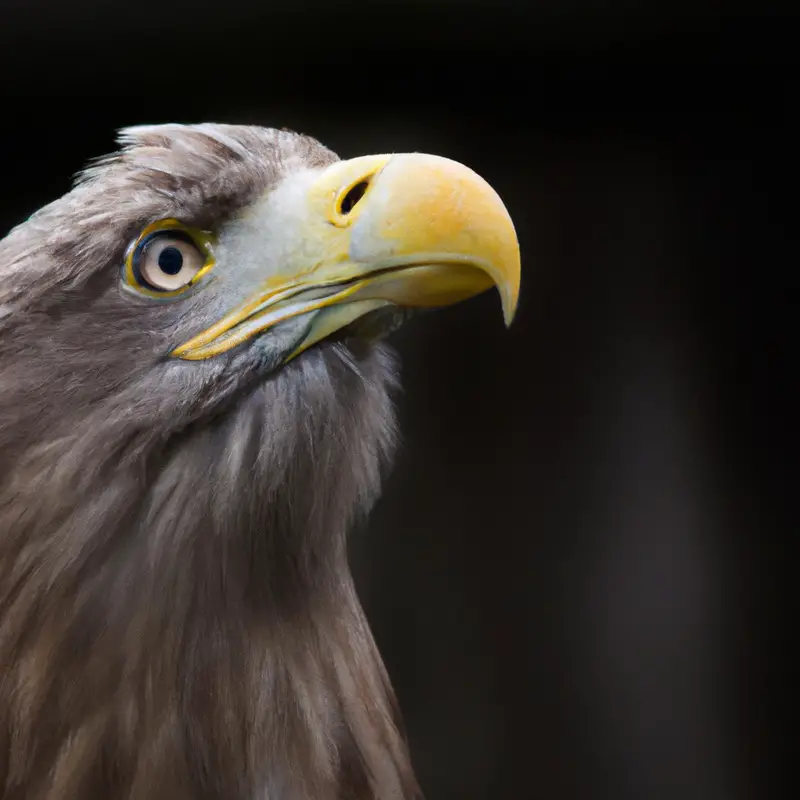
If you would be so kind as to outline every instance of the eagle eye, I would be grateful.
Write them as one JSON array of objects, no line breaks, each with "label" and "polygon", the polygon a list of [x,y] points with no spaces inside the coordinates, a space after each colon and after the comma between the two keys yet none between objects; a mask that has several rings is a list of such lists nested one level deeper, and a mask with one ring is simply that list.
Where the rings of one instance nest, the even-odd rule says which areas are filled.
[{"label": "eagle eye", "polygon": [[125,264],[124,281],[127,287],[147,296],[159,298],[170,298],[178,296],[197,283],[213,266],[210,237],[207,233],[193,230],[174,220],[162,220],[147,227],[131,245]]}]

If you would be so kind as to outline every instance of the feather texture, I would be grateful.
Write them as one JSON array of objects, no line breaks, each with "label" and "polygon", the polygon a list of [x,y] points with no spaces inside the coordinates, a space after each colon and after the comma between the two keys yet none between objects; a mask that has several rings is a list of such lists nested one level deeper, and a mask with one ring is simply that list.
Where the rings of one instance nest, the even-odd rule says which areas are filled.
[{"label": "feather texture", "polygon": [[[121,134],[121,152],[92,164],[68,195],[44,208],[0,243],[0,652],[0,798],[40,800],[71,797],[146,800],[378,800],[419,797],[389,682],[349,578],[346,531],[374,502],[394,447],[395,427],[391,398],[398,376],[391,352],[379,344],[327,342],[273,373],[268,350],[255,349],[195,366],[162,358],[181,313],[126,301],[117,288],[118,265],[131,236],[152,218],[176,215],[197,224],[220,224],[295,168],[328,164],[336,157],[308,137],[265,129],[202,125],[137,127]],[[296,320],[272,334],[272,348],[296,335]]]}]

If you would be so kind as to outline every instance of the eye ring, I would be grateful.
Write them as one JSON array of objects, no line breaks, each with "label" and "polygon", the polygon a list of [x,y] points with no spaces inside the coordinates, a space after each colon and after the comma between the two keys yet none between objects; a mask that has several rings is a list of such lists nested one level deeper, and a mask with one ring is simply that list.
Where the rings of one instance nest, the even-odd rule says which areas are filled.
[{"label": "eye ring", "polygon": [[123,286],[141,295],[160,300],[169,300],[182,296],[203,280],[214,266],[213,238],[210,233],[191,228],[174,219],[164,219],[148,225],[131,244],[126,255],[123,272]]}]

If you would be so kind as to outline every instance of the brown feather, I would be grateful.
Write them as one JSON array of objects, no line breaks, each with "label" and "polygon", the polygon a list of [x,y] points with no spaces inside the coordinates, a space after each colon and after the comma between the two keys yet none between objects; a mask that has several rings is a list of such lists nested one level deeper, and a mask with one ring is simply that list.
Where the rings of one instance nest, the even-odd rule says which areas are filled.
[{"label": "brown feather", "polygon": [[199,225],[218,224],[301,165],[324,165],[336,157],[313,140],[286,132],[229,126],[160,126],[126,133],[121,152],[97,163],[80,178],[73,192],[40,211],[0,243],[0,700],[0,797],[51,800],[69,797],[142,800],[383,800],[419,797],[389,682],[354,590],[347,563],[345,534],[353,521],[373,504],[396,436],[390,398],[397,376],[391,355],[382,345],[326,343],[269,376],[264,361],[238,356],[186,370],[162,358],[180,313],[129,303],[117,289],[118,264],[130,238],[151,219],[175,215]]}]

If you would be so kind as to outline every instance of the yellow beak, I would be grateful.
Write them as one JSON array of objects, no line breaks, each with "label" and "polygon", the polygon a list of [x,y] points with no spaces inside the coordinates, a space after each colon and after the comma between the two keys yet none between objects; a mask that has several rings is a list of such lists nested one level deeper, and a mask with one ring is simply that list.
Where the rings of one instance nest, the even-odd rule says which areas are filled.
[{"label": "yellow beak", "polygon": [[290,358],[371,311],[389,305],[410,308],[443,307],[464,300],[497,286],[506,323],[511,324],[518,302],[520,279],[520,252],[512,220],[496,192],[476,173],[455,161],[419,153],[370,156],[335,163],[322,172],[299,178],[279,197],[281,212],[301,225],[298,233],[288,226],[285,269],[267,279],[255,297],[235,309],[210,328],[173,350],[173,356],[196,361],[222,353],[291,317],[318,311],[306,337]]}]

